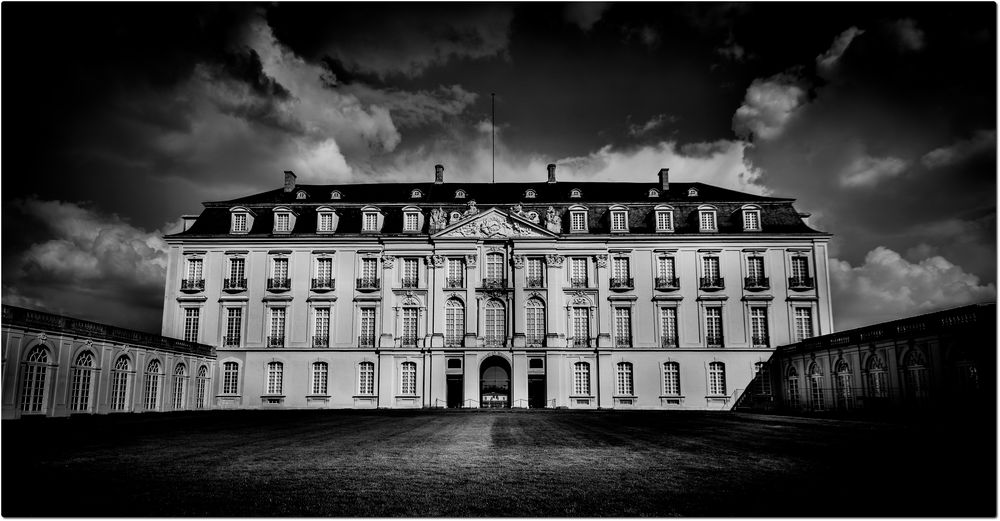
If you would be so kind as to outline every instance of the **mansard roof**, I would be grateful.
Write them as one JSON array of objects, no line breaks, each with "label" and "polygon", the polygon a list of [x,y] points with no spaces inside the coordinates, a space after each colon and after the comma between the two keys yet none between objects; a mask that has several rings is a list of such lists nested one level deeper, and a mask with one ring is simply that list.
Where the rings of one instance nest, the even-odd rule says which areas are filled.
[{"label": "mansard roof", "polygon": [[[243,236],[269,237],[273,230],[273,209],[279,206],[290,209],[298,215],[291,234],[281,234],[282,237],[316,235],[317,208],[335,209],[340,219],[334,236],[361,235],[362,207],[378,207],[385,217],[379,236],[413,236],[402,231],[403,207],[418,207],[428,217],[431,209],[440,208],[449,213],[467,209],[469,201],[474,201],[481,212],[496,207],[505,213],[519,203],[525,212],[534,211],[543,216],[550,205],[562,216],[561,233],[569,234],[569,206],[582,205],[588,209],[588,234],[610,234],[610,206],[622,205],[628,208],[629,234],[655,234],[655,208],[665,204],[674,208],[674,234],[699,234],[698,207],[709,203],[718,209],[717,224],[719,234],[744,233],[741,209],[750,202],[761,208],[761,230],[747,233],[762,234],[825,234],[809,227],[792,205],[793,199],[762,196],[700,183],[670,183],[669,190],[662,190],[658,183],[561,181],[556,183],[379,183],[328,185],[297,185],[289,192],[281,188],[231,200],[204,203],[205,210],[187,230],[171,237],[229,236],[231,209],[238,207],[255,212],[251,230]],[[430,218],[424,218],[421,233],[430,234]],[[569,197],[572,189],[581,190],[581,197]],[[649,197],[652,187],[659,190],[659,197]],[[413,189],[419,189],[422,194],[420,198],[412,198]],[[689,188],[697,188],[698,196],[688,196]],[[525,199],[525,192],[530,189],[537,195]],[[454,197],[459,189],[467,195],[463,198]],[[340,199],[332,199],[331,194],[336,191],[340,193]]]}]

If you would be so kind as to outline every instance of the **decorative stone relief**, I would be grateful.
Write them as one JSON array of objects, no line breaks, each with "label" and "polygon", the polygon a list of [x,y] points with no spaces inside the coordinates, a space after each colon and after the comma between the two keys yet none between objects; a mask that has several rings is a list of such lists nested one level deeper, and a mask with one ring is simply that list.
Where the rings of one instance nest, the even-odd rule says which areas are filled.
[{"label": "decorative stone relief", "polygon": [[45,333],[41,333],[37,336],[37,340],[40,342],[44,342],[48,340],[48,338],[46,334]]},{"label": "decorative stone relief", "polygon": [[486,213],[486,215],[470,221],[448,232],[444,237],[504,238],[513,237],[548,237],[533,229],[498,212]]},{"label": "decorative stone relief", "polygon": [[535,224],[539,224],[539,214],[535,211],[528,211],[524,213],[523,217],[527,220]]},{"label": "decorative stone relief", "polygon": [[447,226],[447,214],[445,210],[440,208],[431,209],[430,218],[430,232],[434,232],[439,231]]},{"label": "decorative stone relief", "polygon": [[452,211],[450,214],[448,225],[453,225],[457,223],[462,219],[462,215],[460,212],[456,211]]},{"label": "decorative stone relief", "polygon": [[550,206],[546,209],[545,222],[546,229],[552,232],[559,233],[562,228],[560,215],[557,212],[554,207]]},{"label": "decorative stone relief", "polygon": [[383,269],[390,269],[394,268],[395,256],[383,255],[381,258],[383,264],[382,265]]},{"label": "decorative stone relief", "polygon": [[544,295],[541,293],[536,291],[532,291],[531,293],[530,291],[529,297],[534,298],[538,298],[544,300]]},{"label": "decorative stone relief", "polygon": [[592,303],[589,297],[583,292],[576,292],[573,296],[571,301],[571,305],[580,306],[592,306]]},{"label": "decorative stone relief", "polygon": [[599,268],[606,268],[608,263],[608,255],[604,254],[599,254],[594,256],[598,267]]},{"label": "decorative stone relief", "polygon": [[512,255],[511,260],[512,266],[516,269],[520,269],[524,267],[524,257],[521,255]]},{"label": "decorative stone relief", "polygon": [[445,257],[438,255],[434,255],[430,257],[430,263],[432,267],[437,268],[442,268],[445,264]]},{"label": "decorative stone relief", "polygon": [[479,209],[477,208],[475,200],[471,200],[467,203],[468,207],[462,214],[463,217],[468,217],[479,213]]},{"label": "decorative stone relief", "polygon": [[465,259],[467,268],[475,268],[477,262],[478,256],[474,254],[467,254],[469,255],[465,255]]},{"label": "decorative stone relief", "polygon": [[550,254],[546,256],[546,261],[549,266],[558,267],[562,267],[565,260],[565,256],[560,255],[556,254]]}]

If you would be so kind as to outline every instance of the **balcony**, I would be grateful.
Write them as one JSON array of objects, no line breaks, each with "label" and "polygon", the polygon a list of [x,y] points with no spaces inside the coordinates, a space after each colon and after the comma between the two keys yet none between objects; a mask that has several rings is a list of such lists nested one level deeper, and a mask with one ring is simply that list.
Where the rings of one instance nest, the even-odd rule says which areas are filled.
[{"label": "balcony", "polygon": [[769,347],[769,339],[767,335],[752,335],[752,347]]},{"label": "balcony", "polygon": [[401,337],[401,347],[417,347],[417,336],[407,336],[409,335]]},{"label": "balcony", "polygon": [[222,342],[224,347],[240,347],[241,339],[238,335],[234,336],[228,335],[223,337],[223,341]]},{"label": "balcony", "polygon": [[526,336],[526,346],[531,347],[542,347],[544,344],[544,336]]},{"label": "balcony", "polygon": [[451,348],[462,347],[463,340],[463,336],[445,336],[445,346]]},{"label": "balcony", "polygon": [[632,339],[631,337],[615,337],[615,347],[620,348],[629,348],[633,346]]},{"label": "balcony", "polygon": [[700,277],[700,288],[704,290],[719,290],[724,288],[724,277]]},{"label": "balcony", "polygon": [[723,347],[723,339],[721,335],[706,335],[706,345],[709,347]]},{"label": "balcony", "polygon": [[482,287],[488,289],[503,289],[507,287],[507,283],[506,279],[502,278],[484,278],[482,281]]},{"label": "balcony", "polygon": [[632,289],[634,286],[633,282],[633,278],[629,277],[613,277],[609,279],[609,285],[610,289],[615,289],[619,290]]},{"label": "balcony", "polygon": [[267,337],[267,347],[284,347],[284,341],[285,339],[283,335],[272,335]]},{"label": "balcony", "polygon": [[247,278],[228,278],[224,279],[223,288],[224,291],[232,292],[243,291],[247,289]]},{"label": "balcony", "polygon": [[797,277],[790,277],[788,280],[789,288],[795,290],[801,290],[810,289],[814,288],[814,281],[813,277],[805,276],[799,276]]},{"label": "balcony", "polygon": [[313,337],[313,347],[329,347],[329,336],[327,335],[320,336],[315,334]]},{"label": "balcony", "polygon": [[405,277],[401,279],[401,288],[418,288],[418,278],[414,277]]},{"label": "balcony", "polygon": [[183,292],[198,292],[204,290],[204,279],[181,279],[181,285],[180,290]]},{"label": "balcony", "polygon": [[665,336],[661,337],[660,346],[666,348],[677,348],[679,344],[676,336]]},{"label": "balcony", "polygon": [[375,340],[373,335],[363,335],[358,337],[358,343],[359,347],[371,348],[375,346]]},{"label": "balcony", "polygon": [[679,289],[679,279],[675,277],[655,277],[655,288],[659,290],[675,290]]},{"label": "balcony", "polygon": [[591,337],[573,337],[572,342],[572,347],[589,347],[591,343]]},{"label": "balcony", "polygon": [[445,283],[447,288],[465,288],[465,282],[463,277],[447,277]]},{"label": "balcony", "polygon": [[313,278],[311,281],[311,289],[314,291],[330,291],[335,289],[335,279],[327,277],[323,278]]},{"label": "balcony", "polygon": [[369,291],[378,290],[380,287],[380,281],[378,278],[370,277],[364,277],[356,279],[356,288],[361,291]]},{"label": "balcony", "polygon": [[484,337],[484,345],[487,347],[504,347],[505,343],[505,338],[499,337]]},{"label": "balcony", "polygon": [[768,289],[770,286],[768,277],[760,276],[752,276],[750,277],[746,277],[744,287],[749,290],[757,290]]},{"label": "balcony", "polygon": [[541,277],[527,277],[525,280],[525,284],[527,288],[544,288],[544,279]]},{"label": "balcony", "polygon": [[268,278],[267,281],[267,289],[270,291],[286,291],[290,289],[290,278]]},{"label": "balcony", "polygon": [[585,277],[570,277],[570,283],[571,287],[576,288],[588,288],[588,279]]}]

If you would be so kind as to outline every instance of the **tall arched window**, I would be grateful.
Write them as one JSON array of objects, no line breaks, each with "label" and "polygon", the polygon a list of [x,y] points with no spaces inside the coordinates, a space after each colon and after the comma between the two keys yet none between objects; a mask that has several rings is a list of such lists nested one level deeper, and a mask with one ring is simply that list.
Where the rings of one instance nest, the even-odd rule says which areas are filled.
[{"label": "tall arched window", "polygon": [[836,398],[838,407],[848,407],[851,405],[852,391],[852,377],[850,368],[845,360],[839,359],[835,365]]},{"label": "tall arched window", "polygon": [[824,409],[824,398],[822,385],[823,374],[817,363],[813,362],[809,367],[808,376],[810,390],[809,399],[810,408],[816,410],[820,410]]},{"label": "tall arched window", "polygon": [[506,324],[505,311],[503,303],[496,299],[490,299],[485,306],[485,341],[487,346],[503,346],[505,343],[506,333],[505,328]]},{"label": "tall arched window", "polygon": [[873,354],[868,360],[866,367],[866,376],[868,391],[868,396],[876,398],[885,398],[887,394],[886,383],[886,370],[883,360],[878,356]]},{"label": "tall arched window", "polygon": [[317,395],[326,395],[328,392],[328,364],[325,362],[314,362],[312,365],[312,394]]},{"label": "tall arched window", "polygon": [[617,370],[616,387],[618,395],[623,395],[630,396],[634,395],[633,366],[630,362],[619,362],[617,365]]},{"label": "tall arched window", "polygon": [[907,354],[904,360],[904,364],[906,391],[909,398],[914,399],[923,399],[927,397],[927,377],[926,362],[922,353],[916,349],[911,349]]},{"label": "tall arched window", "polygon": [[283,391],[283,365],[281,362],[274,361],[267,363],[267,383],[266,392],[270,395],[281,395]]},{"label": "tall arched window", "polygon": [[43,413],[45,410],[49,356],[46,348],[42,346],[36,346],[29,353],[25,360],[24,367],[24,377],[22,389],[21,411],[31,413]]},{"label": "tall arched window", "polygon": [[576,362],[574,365],[574,394],[587,396],[590,395],[590,367],[588,363],[584,362]]},{"label": "tall arched window", "polygon": [[185,405],[186,384],[187,380],[186,367],[182,364],[178,364],[175,369],[173,380],[173,410],[180,410],[184,409]]},{"label": "tall arched window", "polygon": [[545,306],[543,300],[533,297],[527,300],[525,306],[525,325],[526,343],[530,346],[541,346],[543,342],[546,332],[545,325]]},{"label": "tall arched window", "polygon": [[223,363],[223,379],[222,394],[238,394],[239,386],[239,363],[232,361]]},{"label": "tall arched window", "polygon": [[724,363],[718,361],[709,363],[709,394],[717,396],[722,396],[726,395],[726,386],[725,367]]},{"label": "tall arched window", "polygon": [[765,362],[756,362],[754,366],[756,382],[756,392],[760,395],[770,396],[772,393],[771,378],[768,364]]},{"label": "tall arched window", "polygon": [[664,375],[664,394],[667,395],[679,396],[681,393],[681,387],[679,363],[677,362],[667,362],[663,364]]},{"label": "tall arched window", "polygon": [[401,365],[401,376],[400,393],[406,395],[416,395],[416,362],[403,362]]},{"label": "tall arched window", "polygon": [[358,367],[358,394],[360,395],[369,396],[374,395],[374,362],[361,362]]},{"label": "tall arched window", "polygon": [[206,395],[208,386],[207,383],[207,367],[203,365],[199,368],[196,379],[196,409],[204,409],[206,404]]},{"label": "tall arched window", "polygon": [[145,410],[158,410],[160,393],[160,382],[161,378],[160,369],[160,364],[158,360],[151,360],[147,366],[145,377],[144,402],[143,405]]},{"label": "tall arched window", "polygon": [[81,352],[75,361],[72,375],[70,405],[70,410],[74,412],[85,412],[90,410],[90,399],[92,391],[94,364],[94,354],[88,351]]},{"label": "tall arched window", "polygon": [[461,346],[465,333],[465,311],[464,306],[461,300],[454,298],[450,298],[446,303],[445,310],[446,314],[445,335],[446,346],[455,347]]},{"label": "tall arched window", "polygon": [[797,408],[800,406],[799,376],[794,366],[789,366],[786,377],[787,387],[787,394],[788,404],[790,407]]},{"label": "tall arched window", "polygon": [[127,356],[121,355],[116,361],[113,369],[111,391],[111,411],[126,411],[130,409],[131,386],[131,365]]}]

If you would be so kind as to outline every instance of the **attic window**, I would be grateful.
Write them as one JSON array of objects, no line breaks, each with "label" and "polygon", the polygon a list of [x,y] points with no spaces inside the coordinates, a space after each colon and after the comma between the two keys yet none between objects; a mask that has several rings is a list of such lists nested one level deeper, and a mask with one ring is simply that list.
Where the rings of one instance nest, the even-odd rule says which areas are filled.
[{"label": "attic window", "polygon": [[273,233],[291,233],[294,224],[292,212],[285,208],[276,208],[274,211],[274,218]]},{"label": "attic window", "polygon": [[581,198],[582,196],[582,192],[579,188],[575,188],[570,191],[570,197],[573,198]]},{"label": "attic window", "polygon": [[362,232],[376,232],[380,231],[380,212],[378,208],[372,207],[367,207],[362,209],[363,220],[362,223]]},{"label": "attic window", "polygon": [[673,210],[670,206],[658,206],[655,211],[655,216],[656,232],[674,232]]},{"label": "attic window", "polygon": [[411,196],[409,196],[413,199],[418,199],[423,197],[423,194],[421,190],[417,189],[413,189],[411,192]]},{"label": "attic window", "polygon": [[698,211],[699,217],[699,229],[703,232],[714,232],[718,230],[717,225],[717,211],[714,207],[706,205],[699,207]]},{"label": "attic window", "polygon": [[249,229],[248,222],[248,214],[245,212],[234,212],[231,217],[231,233],[248,233]]},{"label": "attic window", "polygon": [[306,199],[308,194],[304,191],[301,190],[296,193],[296,199],[301,200]]},{"label": "attic window", "polygon": [[752,205],[748,205],[743,207],[742,211],[743,215],[743,219],[744,231],[761,231],[761,220],[759,207]]},{"label": "attic window", "polygon": [[416,232],[420,230],[420,213],[419,209],[413,207],[409,207],[403,210],[403,232]]},{"label": "attic window", "polygon": [[697,189],[692,187],[693,188],[689,188],[688,192],[688,196],[691,197],[697,197],[698,195],[698,191]]},{"label": "attic window", "polygon": [[628,211],[625,207],[617,206],[610,209],[611,232],[628,232]]},{"label": "attic window", "polygon": [[527,199],[533,199],[537,197],[536,191],[532,189],[529,189],[525,191],[524,197]]},{"label": "attic window", "polygon": [[333,190],[330,197],[331,199],[338,200],[342,198],[342,193],[338,190]]},{"label": "attic window", "polygon": [[570,232],[588,232],[587,213],[587,209],[582,206],[575,206],[570,208],[569,212],[570,214]]},{"label": "attic window", "polygon": [[322,207],[317,210],[317,232],[323,233],[324,232],[330,233],[335,231],[338,219],[334,210],[328,207]]},{"label": "attic window", "polygon": [[467,195],[465,191],[461,189],[455,191],[455,193],[454,198],[459,199],[464,199],[468,196]]},{"label": "attic window", "polygon": [[650,189],[648,193],[648,197],[652,198],[656,198],[660,196],[660,192],[657,189],[653,188],[655,189]]}]

